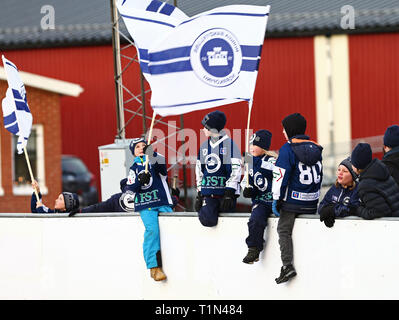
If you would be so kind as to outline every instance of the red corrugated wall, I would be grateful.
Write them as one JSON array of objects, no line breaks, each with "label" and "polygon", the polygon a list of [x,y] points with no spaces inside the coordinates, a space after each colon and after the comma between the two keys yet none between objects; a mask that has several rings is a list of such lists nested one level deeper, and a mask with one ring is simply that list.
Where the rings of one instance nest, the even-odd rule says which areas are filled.
[{"label": "red corrugated wall", "polygon": [[349,35],[350,69],[351,112],[352,134],[353,139],[384,134],[387,127],[392,124],[399,124],[399,33],[389,33],[385,34],[363,35]]},{"label": "red corrugated wall", "polygon": [[[18,65],[21,70],[80,84],[85,90],[78,98],[64,96],[61,101],[62,123],[62,150],[64,154],[74,154],[82,158],[89,168],[96,175],[98,187],[100,183],[98,146],[113,143],[116,133],[116,117],[112,46],[96,46],[92,47],[61,48],[7,51],[4,55]],[[308,119],[308,134],[316,140],[316,118],[313,37],[297,38],[269,39],[265,41],[254,99],[251,127],[255,130],[267,129],[273,132],[272,149],[278,149],[284,142],[281,124],[283,117],[294,112],[301,112]],[[218,108],[226,113],[228,119],[226,127],[231,130],[235,128],[245,129],[248,109],[246,102]],[[140,94],[140,84],[137,64],[133,64],[123,76],[123,82],[135,94]],[[184,115],[184,124],[186,128],[192,128],[198,132],[201,127],[200,120],[210,110],[205,110]],[[142,118],[137,116],[127,127],[127,138],[140,135],[142,131]],[[170,117],[163,119],[179,122],[179,117]],[[134,49],[125,49],[124,53],[132,55]],[[132,110],[137,110],[137,103],[131,101]],[[158,128],[167,132],[167,128],[159,123]],[[151,116],[148,97],[147,114]],[[125,116],[127,122],[131,114],[126,112]],[[244,148],[244,131],[242,137],[242,148]],[[129,98],[125,93],[125,100]],[[148,119],[147,126],[151,123]]]}]

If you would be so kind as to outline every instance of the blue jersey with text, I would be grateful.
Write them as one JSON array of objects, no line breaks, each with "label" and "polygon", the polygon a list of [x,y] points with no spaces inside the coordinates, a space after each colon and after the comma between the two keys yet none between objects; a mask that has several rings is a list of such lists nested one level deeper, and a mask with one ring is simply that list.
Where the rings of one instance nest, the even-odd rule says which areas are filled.
[{"label": "blue jersey with text", "polygon": [[236,195],[240,195],[241,165],[241,157],[239,149],[233,141],[226,134],[222,134],[219,138],[211,138],[202,144],[199,150],[196,167],[196,173],[197,189],[203,196],[216,195],[222,196],[227,188],[233,189]]},{"label": "blue jersey with text", "polygon": [[322,147],[313,141],[310,141],[308,136],[302,135],[298,135],[283,145],[279,151],[279,155],[274,168],[273,187],[273,199],[283,201],[281,208],[286,211],[298,213],[316,213],[318,201],[320,196],[320,190],[323,176],[322,163]]},{"label": "blue jersey with text", "polygon": [[151,178],[148,185],[141,185],[138,180],[138,176],[140,173],[145,171],[145,156],[135,158],[133,164],[130,169],[126,186],[123,191],[129,190],[135,193],[135,200],[134,207],[136,212],[151,208],[154,208],[167,205],[172,206],[173,202],[169,190],[167,178],[167,170],[165,160],[163,156],[154,152],[154,158],[158,161],[154,164],[148,163],[148,170],[151,174]]}]

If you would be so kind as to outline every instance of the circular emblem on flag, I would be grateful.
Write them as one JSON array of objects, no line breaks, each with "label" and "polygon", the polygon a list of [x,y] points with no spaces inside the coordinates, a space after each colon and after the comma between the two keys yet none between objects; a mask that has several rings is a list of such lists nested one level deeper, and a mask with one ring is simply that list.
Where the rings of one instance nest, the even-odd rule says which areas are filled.
[{"label": "circular emblem on flag", "polygon": [[129,191],[125,193],[124,193],[120,196],[119,201],[120,206],[124,211],[129,212],[134,211],[134,206],[135,194]]},{"label": "circular emblem on flag", "polygon": [[217,87],[223,87],[231,85],[238,77],[239,75],[242,63],[242,54],[241,47],[236,37],[228,30],[220,28],[215,28],[203,32],[193,43],[190,54],[190,61],[194,72],[198,78],[209,85]]},{"label": "circular emblem on flag", "polygon": [[208,155],[207,155],[204,161],[205,161],[206,170],[210,173],[214,173],[218,171],[220,169],[221,165],[221,161],[219,157],[216,154],[212,153]]}]

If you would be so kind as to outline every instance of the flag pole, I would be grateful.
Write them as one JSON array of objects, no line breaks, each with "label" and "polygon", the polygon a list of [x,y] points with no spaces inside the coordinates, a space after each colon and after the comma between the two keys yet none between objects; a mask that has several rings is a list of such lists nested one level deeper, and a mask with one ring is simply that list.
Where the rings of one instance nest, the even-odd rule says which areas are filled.
[{"label": "flag pole", "polygon": [[[30,175],[32,183],[34,180],[34,179],[30,163],[28,155],[26,148],[25,146],[24,148],[24,152]],[[39,196],[35,187],[34,191],[36,196],[37,202],[39,202],[40,201]]]},{"label": "flag pole", "polygon": [[[248,107],[249,107],[247,123],[246,136],[246,142],[245,140],[246,146],[246,153],[249,153],[249,131],[251,116],[252,107],[253,103],[253,99],[250,99],[248,102]],[[249,187],[249,166],[248,162],[245,163],[246,171],[246,187]]]},{"label": "flag pole", "polygon": [[[150,145],[151,140],[152,136],[152,132],[156,115],[155,111],[153,111],[153,115],[150,128],[149,131],[149,133],[147,145]],[[148,171],[149,156],[147,154],[145,165],[145,173],[149,172]]]}]

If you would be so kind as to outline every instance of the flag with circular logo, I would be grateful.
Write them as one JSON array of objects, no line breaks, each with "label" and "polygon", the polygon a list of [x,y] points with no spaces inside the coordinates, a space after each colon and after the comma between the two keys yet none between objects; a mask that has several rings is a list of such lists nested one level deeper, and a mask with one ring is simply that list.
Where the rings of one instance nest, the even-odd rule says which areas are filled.
[{"label": "flag with circular logo", "polygon": [[[141,11],[137,9],[127,12],[125,7],[123,16],[138,17],[141,19],[124,18],[128,30],[134,39],[138,31],[134,24],[139,24],[142,31],[140,37],[147,32],[143,26],[147,23],[150,29],[159,28],[156,41],[149,41],[148,39],[155,36],[148,34],[146,48],[138,48],[140,53],[140,62],[144,74],[150,85],[152,91],[151,104],[155,112],[161,116],[176,115],[198,110],[210,108],[242,101],[249,101],[253,98],[260,61],[261,51],[264,41],[270,6],[235,5],[220,7],[185,19],[183,13],[179,13],[180,23],[176,23],[173,13],[178,9],[168,4],[170,19],[162,12],[165,3],[156,0],[150,2],[146,9]],[[154,13],[158,14],[160,20],[156,20]],[[147,11],[151,5],[152,9]]]}]

